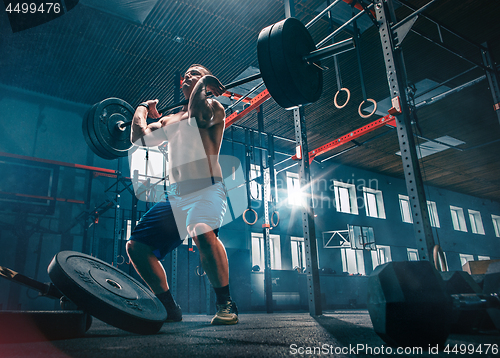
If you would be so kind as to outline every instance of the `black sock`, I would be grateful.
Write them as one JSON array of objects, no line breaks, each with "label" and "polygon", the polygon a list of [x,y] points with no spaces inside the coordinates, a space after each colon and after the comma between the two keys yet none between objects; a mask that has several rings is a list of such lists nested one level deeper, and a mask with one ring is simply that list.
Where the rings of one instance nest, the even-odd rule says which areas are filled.
[{"label": "black sock", "polygon": [[217,300],[217,304],[224,304],[228,301],[231,301],[230,293],[229,289],[229,285],[223,287],[217,288],[214,287],[214,289],[216,296]]},{"label": "black sock", "polygon": [[157,297],[162,303],[167,311],[167,313],[171,310],[176,308],[177,305],[170,291],[170,290],[167,291],[156,295]]}]

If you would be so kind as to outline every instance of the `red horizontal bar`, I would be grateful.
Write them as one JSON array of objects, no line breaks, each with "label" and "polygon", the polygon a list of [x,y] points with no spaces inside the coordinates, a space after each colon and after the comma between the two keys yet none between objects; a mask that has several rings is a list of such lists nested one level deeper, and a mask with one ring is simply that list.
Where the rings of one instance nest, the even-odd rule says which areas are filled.
[{"label": "red horizontal bar", "polygon": [[8,195],[12,196],[30,198],[44,200],[65,202],[81,204],[85,204],[85,202],[80,200],[68,199],[62,198],[58,198],[43,196],[34,195],[18,193],[12,193],[8,192],[0,191],[0,195]]},{"label": "red horizontal bar", "polygon": [[56,161],[26,156],[13,154],[10,153],[0,152],[0,157],[6,157],[10,158],[21,159],[31,161],[51,164],[79,169],[89,170],[94,171],[106,173],[116,174],[116,171],[114,170],[102,168],[83,165],[63,162]]},{"label": "red horizontal bar", "polygon": [[[377,120],[357,129],[326,144],[314,150],[309,152],[309,162],[311,163],[315,157],[331,150],[355,139],[374,130],[387,125],[395,126],[395,117],[391,115],[387,115],[382,117]],[[292,158],[294,160],[298,160],[297,155],[293,155]]]},{"label": "red horizontal bar", "polygon": [[241,112],[235,112],[226,118],[225,128],[227,128],[249,113],[253,110],[257,109],[260,105],[266,101],[271,97],[267,89],[266,89],[253,98],[250,102],[250,105]]},{"label": "red horizontal bar", "polygon": [[[244,96],[231,92],[227,91],[226,92],[222,94],[222,96],[230,98],[237,100]],[[244,99],[243,98],[242,102],[249,103],[251,102],[251,98],[248,97]]]}]

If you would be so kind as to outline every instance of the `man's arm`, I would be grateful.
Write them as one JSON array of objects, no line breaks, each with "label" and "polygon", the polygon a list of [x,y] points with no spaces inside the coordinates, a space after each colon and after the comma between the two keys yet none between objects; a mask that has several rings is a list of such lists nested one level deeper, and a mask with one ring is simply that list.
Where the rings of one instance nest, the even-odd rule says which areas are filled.
[{"label": "man's arm", "polygon": [[157,110],[156,106],[159,100],[149,100],[144,102],[149,108],[145,106],[139,105],[134,114],[131,127],[131,141],[134,145],[151,147],[149,146],[156,146],[167,140],[166,136],[163,130],[158,130],[163,127],[160,121],[147,124],[147,117],[156,119],[161,117]]},{"label": "man's arm", "polygon": [[207,91],[210,91],[214,96],[219,96],[225,92],[225,88],[215,76],[207,75],[201,78],[196,84],[190,96],[188,107],[188,114],[189,118],[193,118],[196,120],[198,128],[207,128],[223,122],[225,117],[224,107],[216,100],[207,98]]}]

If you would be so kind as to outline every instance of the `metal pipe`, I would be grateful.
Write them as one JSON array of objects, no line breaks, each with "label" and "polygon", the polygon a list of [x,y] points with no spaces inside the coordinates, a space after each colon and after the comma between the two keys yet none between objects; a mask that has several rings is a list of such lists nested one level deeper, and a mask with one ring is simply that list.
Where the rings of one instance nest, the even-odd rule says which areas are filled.
[{"label": "metal pipe", "polygon": [[[444,26],[435,20],[425,15],[421,16],[432,22],[453,35],[461,39],[478,48],[482,50],[485,50],[486,48],[468,39],[448,28]],[[406,1],[402,0],[394,0],[397,2],[413,11],[417,11],[416,10],[413,6],[409,5]]]},{"label": "metal pipe", "polygon": [[392,27],[392,31],[394,31],[398,28],[406,23],[412,19],[416,16],[417,16],[422,12],[424,11],[435,2],[439,0],[431,0],[431,1],[419,9],[415,11],[410,15],[396,24]]},{"label": "metal pipe", "polygon": [[332,33],[330,34],[317,44],[317,47],[320,47],[326,43],[338,33],[344,29],[349,24],[354,21],[361,16],[369,9],[373,6],[373,3],[366,7],[366,10],[363,10],[349,20]]},{"label": "metal pipe", "polygon": [[475,62],[459,54],[452,49],[451,49],[447,46],[443,44],[441,44],[431,39],[420,32],[417,31],[413,29],[411,29],[411,31],[425,39],[451,53],[462,59],[483,69],[487,71],[491,71],[495,73],[498,71],[494,68],[490,68],[481,64]]},{"label": "metal pipe", "polygon": [[336,0],[319,14],[308,23],[306,24],[306,28],[308,28],[315,24],[324,14],[341,1],[342,0]]},{"label": "metal pipe", "polygon": [[298,162],[296,163],[295,163],[289,166],[278,171],[276,171],[276,175],[277,174],[290,168],[295,166],[299,164]]},{"label": "metal pipe", "polygon": [[353,49],[355,48],[355,42],[353,38],[350,38],[324,47],[316,50],[303,57],[303,60],[309,63],[328,58]]},{"label": "metal pipe", "polygon": [[[233,127],[245,130],[246,129],[247,129],[254,132],[258,132],[258,131],[251,128],[246,127],[239,125],[234,124],[230,127]],[[290,142],[295,143],[295,141],[288,138],[283,137],[275,135],[272,135],[276,138],[286,141]],[[268,134],[264,132],[262,134],[266,135]]]},{"label": "metal pipe", "polygon": [[265,84],[262,82],[256,86],[249,91],[244,95],[238,99],[235,103],[232,104],[227,108],[225,110],[226,113],[240,103],[249,96],[257,90],[262,86]]},{"label": "metal pipe", "polygon": [[445,92],[434,97],[432,97],[428,100],[422,101],[415,105],[416,108],[419,108],[428,105],[445,97],[451,94],[459,91],[465,88],[478,83],[485,79],[486,79],[486,75],[482,75],[484,76],[479,77],[464,84],[449,90]]},{"label": "metal pipe", "polygon": [[469,72],[474,69],[479,68],[476,66],[474,66],[463,72],[451,78],[432,87],[421,93],[416,92],[416,95],[420,97],[438,88],[455,79]]}]

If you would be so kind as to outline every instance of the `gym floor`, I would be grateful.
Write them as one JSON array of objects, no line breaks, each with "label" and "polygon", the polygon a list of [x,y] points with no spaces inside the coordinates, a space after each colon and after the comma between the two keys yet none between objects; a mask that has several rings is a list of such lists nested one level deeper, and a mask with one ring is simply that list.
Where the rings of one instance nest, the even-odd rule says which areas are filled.
[{"label": "gym floor", "polygon": [[367,310],[348,310],[326,311],[322,316],[312,317],[306,312],[241,314],[239,324],[232,326],[210,326],[210,317],[206,315],[185,314],[182,322],[165,324],[158,334],[148,336],[134,335],[94,319],[92,326],[83,338],[46,342],[36,342],[0,345],[0,358],[23,357],[140,357],[278,357],[284,356],[379,357],[393,356],[412,357],[445,357],[462,356],[492,357],[499,356],[498,347],[500,340],[499,334],[465,335],[450,335],[443,350],[438,352],[425,346],[421,352],[410,347],[403,351],[388,347],[374,332]]}]

